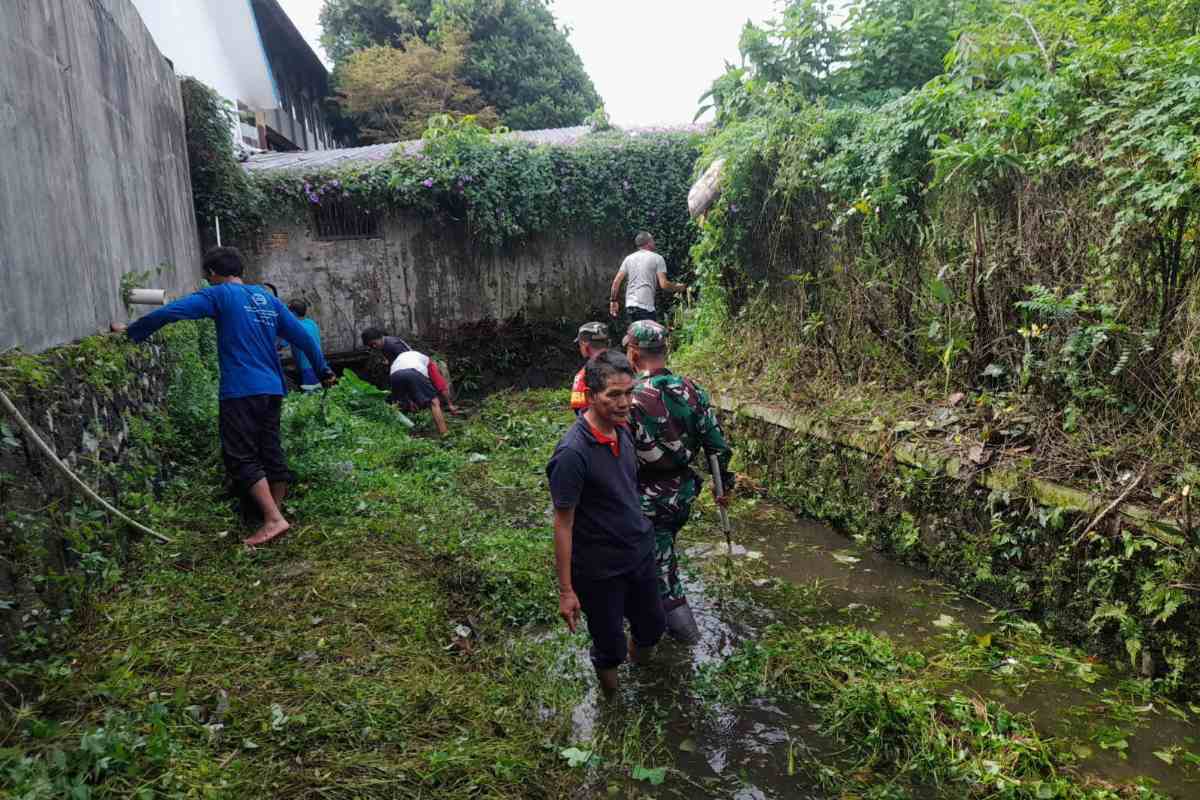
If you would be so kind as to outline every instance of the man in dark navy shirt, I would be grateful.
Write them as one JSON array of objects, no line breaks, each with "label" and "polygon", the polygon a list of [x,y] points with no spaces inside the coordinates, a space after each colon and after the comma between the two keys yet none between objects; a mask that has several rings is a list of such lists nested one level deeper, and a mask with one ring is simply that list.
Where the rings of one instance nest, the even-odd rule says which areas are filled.
[{"label": "man in dark navy shirt", "polygon": [[[574,633],[582,609],[592,638],[591,658],[606,696],[618,689],[617,669],[631,648],[634,661],[644,662],[665,630],[665,617],[657,587],[657,574],[653,556],[652,525],[642,512],[638,488],[635,444],[628,428],[635,374],[624,354],[608,350],[593,357],[585,368],[589,407],[562,437],[547,467],[554,508],[555,552],[559,589],[560,614]],[[623,620],[628,619],[632,635],[627,648]]]},{"label": "man in dark navy shirt", "polygon": [[113,324],[113,331],[126,331],[131,340],[140,343],[162,327],[175,321],[211,318],[216,322],[220,385],[219,430],[223,457],[228,473],[242,491],[252,496],[262,513],[263,525],[244,542],[249,546],[263,545],[286,532],[290,526],[279,508],[291,478],[280,442],[280,413],[286,386],[275,342],[278,335],[307,357],[326,386],[335,380],[317,344],[293,314],[275,296],[262,287],[242,284],[243,264],[239,251],[226,247],[212,249],[204,258],[203,267],[209,286],[146,315],[129,325]]}]

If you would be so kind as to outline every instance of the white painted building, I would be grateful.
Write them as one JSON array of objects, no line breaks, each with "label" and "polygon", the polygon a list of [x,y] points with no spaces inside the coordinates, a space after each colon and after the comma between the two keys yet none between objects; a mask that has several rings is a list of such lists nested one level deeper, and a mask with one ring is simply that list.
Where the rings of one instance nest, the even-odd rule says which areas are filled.
[{"label": "white painted building", "polygon": [[132,0],[161,52],[172,62],[178,75],[193,77],[209,85],[234,104],[240,113],[237,137],[243,144],[265,150],[321,150],[335,147],[324,106],[330,92],[328,71],[275,0]]}]

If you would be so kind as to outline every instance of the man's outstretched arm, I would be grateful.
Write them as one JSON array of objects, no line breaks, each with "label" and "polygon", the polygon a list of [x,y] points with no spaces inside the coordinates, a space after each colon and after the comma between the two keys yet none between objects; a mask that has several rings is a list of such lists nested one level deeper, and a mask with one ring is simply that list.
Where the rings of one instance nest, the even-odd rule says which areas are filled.
[{"label": "man's outstretched arm", "polygon": [[114,323],[110,328],[116,332],[126,332],[130,339],[136,342],[144,341],[161,328],[173,322],[215,317],[216,313],[216,305],[204,290],[193,293],[145,315],[129,325]]},{"label": "man's outstretched arm", "polygon": [[687,290],[687,284],[669,281],[665,272],[659,272],[657,275],[659,288],[667,292],[676,293],[680,293]]}]

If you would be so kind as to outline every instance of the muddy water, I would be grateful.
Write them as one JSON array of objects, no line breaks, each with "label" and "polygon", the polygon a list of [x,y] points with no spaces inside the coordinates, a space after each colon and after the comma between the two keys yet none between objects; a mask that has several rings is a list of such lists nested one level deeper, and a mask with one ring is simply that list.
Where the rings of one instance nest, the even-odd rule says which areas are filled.
[{"label": "muddy water", "polygon": [[[666,721],[656,764],[670,763],[676,770],[664,785],[587,786],[598,795],[745,799],[822,798],[813,764],[836,764],[837,745],[817,734],[817,715],[808,708],[759,702],[746,706],[713,708],[691,693],[692,677],[704,664],[725,658],[742,639],[753,637],[775,618],[772,610],[744,597],[721,597],[700,579],[704,560],[726,557],[726,543],[707,539],[715,526],[700,521],[685,529],[680,542],[691,568],[688,594],[702,631],[702,641],[689,649],[666,641],[652,667],[624,671],[621,697],[615,705],[599,704],[594,693],[575,711],[575,741],[585,742],[617,730],[648,708],[662,709]],[[996,627],[994,610],[961,595],[925,575],[880,556],[823,525],[799,519],[781,509],[762,503],[737,515],[734,558],[761,564],[765,579],[820,586],[830,623],[855,624],[891,639],[901,648],[915,648],[932,655],[945,646],[955,628],[983,636]],[[1085,771],[1120,783],[1148,777],[1159,791],[1177,798],[1200,797],[1200,772],[1186,765],[1180,751],[1200,752],[1200,725],[1174,717],[1162,703],[1132,702],[1121,694],[1118,674],[1085,664],[1082,678],[1065,674],[1060,661],[1054,669],[1037,668],[1045,659],[1025,654],[971,672],[956,689],[976,692],[1031,716],[1040,729],[1077,754]],[[587,669],[586,653],[579,653],[580,669]],[[1035,668],[1019,663],[1025,657]]]},{"label": "muddy water", "polygon": [[[824,596],[843,619],[890,638],[901,646],[936,654],[949,627],[961,625],[981,636],[994,629],[995,610],[967,597],[915,570],[890,560],[819,523],[798,519],[788,512],[765,504],[740,518],[739,539],[744,548],[760,556],[772,578],[798,583],[821,582]],[[1041,731],[1054,736],[1081,758],[1081,766],[1094,774],[1119,782],[1145,776],[1155,781],[1159,791],[1182,798],[1200,796],[1200,773],[1171,751],[1172,746],[1200,752],[1200,724],[1173,716],[1162,703],[1132,702],[1122,694],[1117,669],[1101,679],[1088,670],[1086,681],[1060,670],[1025,669],[1006,660],[971,676],[961,687],[998,700],[1012,710],[1029,714]],[[1017,656],[1012,660],[1038,662],[1039,656]],[[1165,754],[1176,764],[1169,764],[1155,753]]]}]

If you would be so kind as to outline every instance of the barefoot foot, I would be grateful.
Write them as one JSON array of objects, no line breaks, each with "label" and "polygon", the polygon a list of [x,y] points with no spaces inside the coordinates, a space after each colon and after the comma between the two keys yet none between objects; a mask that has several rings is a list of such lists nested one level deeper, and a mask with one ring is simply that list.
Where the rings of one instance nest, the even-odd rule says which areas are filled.
[{"label": "barefoot foot", "polygon": [[282,517],[276,520],[264,522],[262,526],[257,530],[255,534],[242,541],[248,547],[254,547],[266,544],[280,537],[289,530],[290,524]]}]

